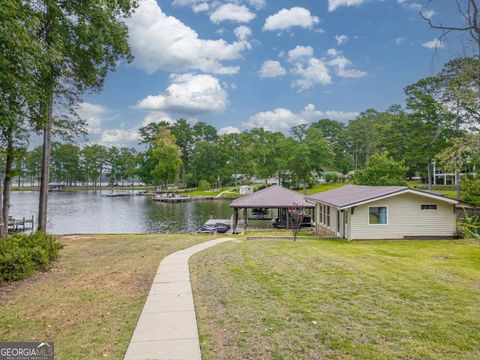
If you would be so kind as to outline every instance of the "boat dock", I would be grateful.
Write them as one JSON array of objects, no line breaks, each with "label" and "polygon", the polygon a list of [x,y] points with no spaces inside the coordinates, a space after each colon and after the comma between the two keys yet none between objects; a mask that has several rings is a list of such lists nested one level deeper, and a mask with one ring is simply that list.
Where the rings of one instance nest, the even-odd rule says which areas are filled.
[{"label": "boat dock", "polygon": [[157,194],[152,197],[153,201],[168,203],[177,203],[194,201],[207,200],[214,200],[219,199],[218,197],[214,196],[179,196],[177,195],[173,196],[169,196],[165,194]]},{"label": "boat dock", "polygon": [[133,193],[127,193],[121,192],[123,193],[114,193],[106,194],[102,194],[102,197],[130,197],[134,195]]},{"label": "boat dock", "polygon": [[14,219],[13,217],[9,217],[8,222],[8,229],[11,231],[22,231],[33,230],[34,228],[34,216],[32,216],[30,220],[30,218],[23,217],[22,219]]}]

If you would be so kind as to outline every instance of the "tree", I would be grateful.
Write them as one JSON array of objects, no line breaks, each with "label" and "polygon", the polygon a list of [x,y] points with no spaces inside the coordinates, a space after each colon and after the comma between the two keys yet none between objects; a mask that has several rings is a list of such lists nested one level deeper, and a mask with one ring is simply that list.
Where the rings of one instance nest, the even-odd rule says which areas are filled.
[{"label": "tree", "polygon": [[26,174],[30,179],[31,185],[34,186],[35,184],[35,180],[38,180],[41,170],[42,148],[41,146],[38,146],[33,149],[27,153],[26,166]]},{"label": "tree", "polygon": [[57,125],[71,127],[66,117],[57,120],[53,116],[53,106],[65,109],[64,114],[73,113],[80,94],[88,90],[99,91],[109,70],[114,70],[121,59],[132,60],[127,38],[128,30],[122,19],[130,14],[136,5],[136,1],[122,0],[103,1],[91,0],[75,0],[63,2],[45,0],[41,1],[31,1],[27,3],[41,26],[38,41],[45,50],[43,54],[43,65],[39,70],[44,97],[40,103],[40,119],[39,126],[43,133],[43,154],[40,192],[38,229],[46,232],[47,210],[47,199],[50,159],[50,148],[52,129]]},{"label": "tree", "polygon": [[0,137],[2,144],[5,148],[5,167],[3,189],[0,194],[0,211],[2,215],[0,221],[0,237],[4,238],[8,229],[8,224],[4,222],[4,218],[8,218],[10,185],[12,178],[12,169],[15,152],[26,145],[31,123],[35,118],[35,111],[42,93],[37,74],[41,68],[42,50],[41,46],[36,39],[35,35],[39,30],[38,23],[30,8],[25,2],[17,1],[4,1],[0,7]]},{"label": "tree", "polygon": [[216,188],[221,186],[222,179],[226,174],[226,163],[227,159],[224,152],[221,151],[219,144],[203,140],[196,143],[195,150],[191,158],[191,168],[193,172],[196,183],[199,184],[202,180],[206,180],[212,184],[216,184]]},{"label": "tree", "polygon": [[302,125],[292,128],[293,141],[290,141],[290,144],[284,143],[289,147],[288,154],[286,152],[288,169],[302,181],[304,193],[306,195],[307,179],[312,176],[314,172],[318,173],[324,171],[326,167],[332,165],[334,156],[330,143],[324,138],[322,132],[315,128],[309,128],[305,125]]},{"label": "tree", "polygon": [[450,146],[445,149],[440,153],[436,157],[444,171],[452,171],[455,175],[455,180],[456,196],[459,201],[461,197],[460,178],[460,174],[468,164],[475,160],[478,161],[480,154],[480,138],[476,135],[472,134],[468,134],[463,138],[457,138],[450,141]]},{"label": "tree", "polygon": [[334,163],[333,165],[335,169],[345,174],[352,169],[353,161],[351,151],[350,152],[351,146],[346,132],[346,128],[344,124],[334,120],[327,119],[323,119],[311,124],[311,128],[316,128],[320,130],[325,138],[330,142],[333,151],[335,155]]},{"label": "tree", "polygon": [[[413,143],[412,147],[415,152],[414,163],[427,170],[427,180],[431,191],[431,164],[434,157],[446,147],[448,138],[455,137],[455,115],[450,112],[442,103],[438,101],[438,78],[430,77],[421,80],[405,88],[405,92],[407,96],[407,108],[412,111],[412,115],[415,119],[415,135],[412,139]],[[422,171],[423,175],[426,172]]]},{"label": "tree", "polygon": [[303,208],[299,207],[298,204],[294,204],[294,205],[288,208],[288,213],[291,220],[291,225],[293,237],[293,241],[295,242],[299,232],[300,232],[303,221],[304,215]]},{"label": "tree", "polygon": [[156,183],[161,183],[166,186],[169,182],[174,182],[179,173],[180,167],[182,166],[181,153],[180,147],[175,144],[175,138],[168,129],[162,129],[157,136],[156,140],[152,149],[152,157],[155,161],[155,166],[151,172],[152,177],[156,180]]},{"label": "tree", "polygon": [[403,161],[398,162],[393,159],[386,153],[378,153],[373,155],[372,155],[368,163],[363,169],[356,171],[353,177],[353,183],[360,185],[383,186],[402,186],[406,185],[405,179],[408,168]]}]

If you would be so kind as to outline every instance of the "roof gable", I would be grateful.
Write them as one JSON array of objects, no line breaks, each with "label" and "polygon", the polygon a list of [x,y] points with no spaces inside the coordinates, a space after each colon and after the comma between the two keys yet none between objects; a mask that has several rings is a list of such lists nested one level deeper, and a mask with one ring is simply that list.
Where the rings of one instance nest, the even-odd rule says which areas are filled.
[{"label": "roof gable", "polygon": [[230,207],[241,208],[285,208],[297,205],[303,207],[314,207],[314,205],[305,200],[305,196],[295,191],[291,190],[279,185],[274,185],[248,195],[243,196],[233,201],[230,205]]}]

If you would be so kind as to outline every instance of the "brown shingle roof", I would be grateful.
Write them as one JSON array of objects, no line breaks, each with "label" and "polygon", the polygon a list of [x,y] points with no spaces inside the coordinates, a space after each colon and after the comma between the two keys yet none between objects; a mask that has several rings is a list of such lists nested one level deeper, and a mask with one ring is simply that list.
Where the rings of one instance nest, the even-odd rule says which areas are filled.
[{"label": "brown shingle roof", "polygon": [[230,204],[230,207],[241,208],[285,208],[293,206],[295,204],[299,206],[313,208],[313,204],[308,202],[304,199],[304,195],[279,185],[274,185],[248,195],[246,195],[235,200]]},{"label": "brown shingle roof", "polygon": [[341,208],[377,198],[408,190],[408,187],[400,186],[372,186],[350,185],[309,196],[306,198],[309,199],[314,200]]}]

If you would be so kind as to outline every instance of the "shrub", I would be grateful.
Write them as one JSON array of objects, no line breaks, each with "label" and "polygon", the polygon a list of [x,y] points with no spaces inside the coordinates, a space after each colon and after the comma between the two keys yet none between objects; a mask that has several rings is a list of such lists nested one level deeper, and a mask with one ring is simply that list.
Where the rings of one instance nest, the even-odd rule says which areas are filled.
[{"label": "shrub", "polygon": [[38,270],[45,271],[50,267],[52,261],[56,259],[62,246],[53,236],[38,232],[26,235],[22,234],[17,234],[7,238],[0,240],[0,282],[20,280],[28,277]]},{"label": "shrub", "polygon": [[387,186],[405,186],[406,184],[405,178],[408,170],[408,168],[403,161],[397,162],[386,153],[378,153],[373,155],[372,155],[369,161],[364,168],[354,173],[353,178],[353,182],[358,185]]},{"label": "shrub", "polygon": [[327,183],[335,183],[339,181],[339,177],[338,174],[331,172],[333,173],[326,173],[324,174],[324,178]]},{"label": "shrub", "polygon": [[211,184],[206,180],[200,180],[199,182],[198,189],[201,191],[206,191],[211,189]]}]

